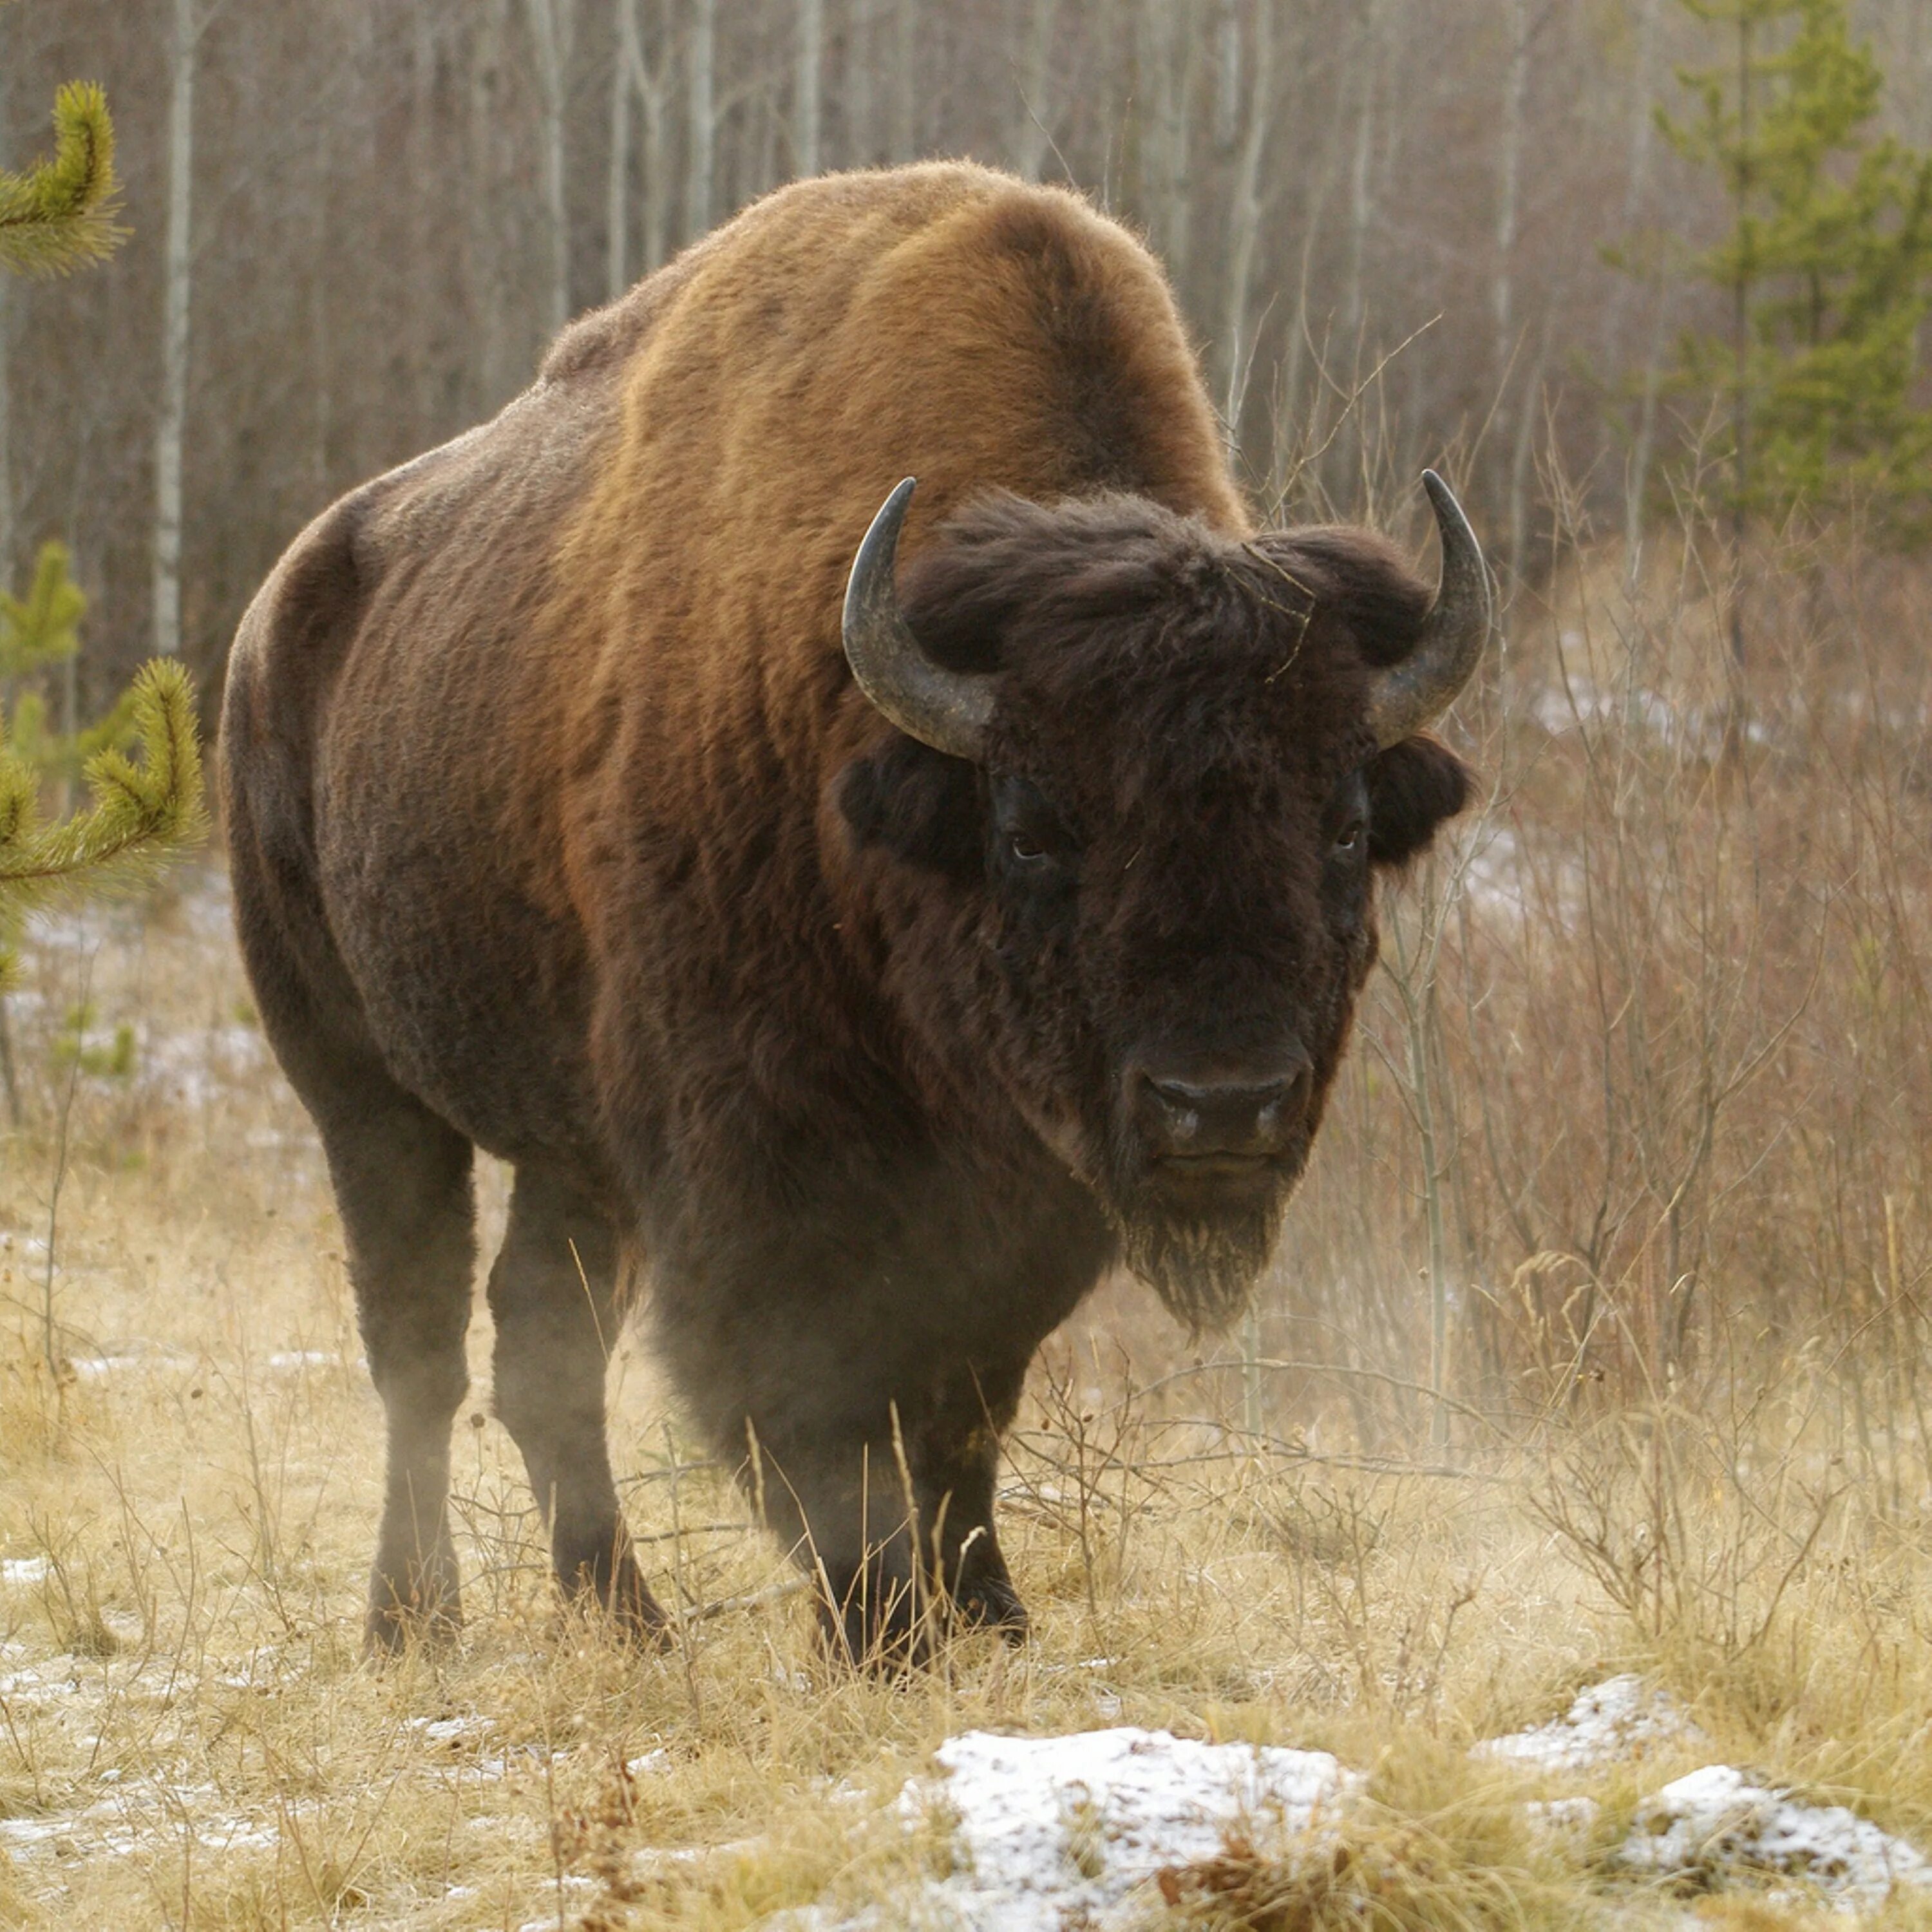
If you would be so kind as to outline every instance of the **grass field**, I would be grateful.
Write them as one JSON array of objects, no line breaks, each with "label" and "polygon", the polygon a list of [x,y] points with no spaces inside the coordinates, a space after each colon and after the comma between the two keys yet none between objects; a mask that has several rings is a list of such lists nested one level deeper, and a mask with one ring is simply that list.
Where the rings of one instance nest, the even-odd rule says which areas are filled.
[{"label": "grass field", "polygon": [[[944,1922],[922,1886],[955,1857],[943,1813],[909,1830],[897,1796],[944,1738],[976,1729],[1043,1735],[1126,1724],[1335,1753],[1366,1791],[1315,1862],[1263,1859],[1137,1902],[1132,1922],[1280,1927],[1804,1923],[1823,1906],[1799,1887],[1707,1866],[1703,1892],[1628,1869],[1617,1856],[1644,1797],[1678,1774],[1722,1762],[1932,1848],[1932,1508],[1919,1304],[1928,1260],[1924,676],[1906,641],[1925,634],[1928,586],[1893,571],[1792,572],[1766,614],[1760,692],[1729,751],[1712,607],[1687,549],[1629,590],[1612,563],[1563,573],[1479,728],[1495,801],[1411,893],[1278,1272],[1246,1330],[1192,1353],[1138,1289],[1110,1286],[1044,1354],[1006,1467],[1002,1533],[1036,1628],[1024,1649],[964,1639],[909,1682],[855,1678],[820,1658],[806,1604],[725,1471],[702,1460],[632,1342],[614,1369],[616,1462],[654,1588],[684,1613],[668,1650],[640,1658],[555,1609],[523,1472],[488,1404],[488,1319],[479,1302],[456,1468],[468,1627],[457,1651],[372,1672],[359,1660],[362,1593],[378,1504],[380,1436],[317,1150],[254,1026],[212,861],[145,903],[70,916],[36,932],[10,1012],[22,1116],[0,1160],[0,1922],[46,1927],[738,1927],[816,1902],[821,1928],[885,1900],[879,1925]],[[1639,1756],[1553,1771],[1468,1747],[1561,1712],[1576,1688],[1622,1670],[1670,1693],[1694,1724]],[[1876,1922],[1932,1925],[1932,1893],[1901,1890]],[[1559,1830],[1529,1802],[1580,1794],[1596,1804]],[[504,1174],[484,1172],[485,1240],[502,1224]]]}]

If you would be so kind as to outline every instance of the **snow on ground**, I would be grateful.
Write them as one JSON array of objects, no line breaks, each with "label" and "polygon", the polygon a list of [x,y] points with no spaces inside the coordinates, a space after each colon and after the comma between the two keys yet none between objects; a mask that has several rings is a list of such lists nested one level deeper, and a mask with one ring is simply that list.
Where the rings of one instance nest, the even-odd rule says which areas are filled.
[{"label": "snow on ground", "polygon": [[1515,1760],[1531,1768],[1552,1771],[1586,1769],[1617,1760],[1640,1757],[1661,1746],[1696,1742],[1702,1736],[1678,1704],[1664,1691],[1648,1687],[1635,1674],[1622,1674],[1578,1691],[1564,1716],[1521,1731],[1484,1742],[1474,1748],[1478,1754]]},{"label": "snow on ground", "polygon": [[1618,1857],[1626,1868],[1679,1879],[1700,1888],[1714,1888],[1741,1875],[1771,1874],[1806,1880],[1848,1911],[1870,1910],[1900,1889],[1932,1889],[1932,1865],[1913,1848],[1843,1807],[1804,1804],[1777,1789],[1758,1785],[1737,1767],[1717,1763],[1672,1781],[1644,1802]]},{"label": "snow on ground", "polygon": [[[934,1754],[943,1776],[908,1784],[898,1807],[909,1826],[930,1820],[952,1825],[956,1870],[846,1916],[824,1905],[785,1911],[765,1922],[768,1932],[884,1932],[928,1924],[962,1932],[1059,1932],[1069,1925],[1112,1932],[1146,1922],[1162,1872],[1214,1859],[1237,1836],[1267,1856],[1289,1854],[1298,1837],[1340,1828],[1364,1780],[1324,1752],[1193,1742],[1161,1732],[1124,1727],[1060,1736],[1024,1738],[971,1732],[945,1741]],[[1645,1800],[1616,1862],[1628,1873],[1707,1892],[1787,1880],[1792,1904],[1821,1898],[1847,1911],[1869,1910],[1899,1889],[1932,1889],[1932,1861],[1844,1808],[1808,1805],[1721,1763],[1675,1780]],[[1674,1700],[1627,1674],[1580,1690],[1562,1718],[1474,1746],[1475,1754],[1514,1760],[1532,1774],[1597,1770],[1664,1748],[1696,1744],[1704,1736]],[[1530,1815],[1555,1838],[1574,1841],[1580,1858],[1600,1812],[1595,1799],[1579,1796],[1532,1802]]]},{"label": "snow on ground", "polygon": [[932,1816],[952,1822],[958,1870],[926,1883],[917,1897],[887,1901],[841,1920],[820,1907],[786,1912],[767,1922],[776,1932],[884,1932],[884,1928],[932,1923],[972,1932],[1055,1932],[1075,1924],[1100,1932],[1130,1924],[1148,1902],[1161,1870],[1216,1857],[1234,1832],[1265,1852],[1318,1826],[1354,1796],[1362,1780],[1327,1753],[1188,1741],[1164,1732],[1126,1726],[1040,1738],[969,1732],[946,1740],[935,1754],[944,1778],[909,1783],[899,1803],[909,1824]]},{"label": "snow on ground", "polygon": [[1234,1829],[1260,1846],[1304,1832],[1352,1796],[1362,1780],[1327,1753],[1194,1742],[1162,1732],[1124,1726],[1065,1736],[1024,1739],[973,1732],[946,1741],[935,1755],[948,1775],[944,1784],[915,1789],[914,1804],[941,1804],[958,1818],[957,1843],[971,1870],[946,1882],[965,1888],[960,1901],[969,1923],[1017,1932],[1057,1932],[1068,1912],[1102,1915],[1166,1867],[1193,1864],[1219,1856]]}]

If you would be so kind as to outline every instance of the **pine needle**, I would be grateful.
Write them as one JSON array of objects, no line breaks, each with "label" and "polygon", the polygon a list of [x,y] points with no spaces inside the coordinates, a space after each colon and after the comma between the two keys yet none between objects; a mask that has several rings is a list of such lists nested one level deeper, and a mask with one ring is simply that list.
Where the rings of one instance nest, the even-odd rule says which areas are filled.
[{"label": "pine needle", "polygon": [[114,166],[114,135],[104,92],[94,83],[74,82],[63,85],[56,93],[52,116],[56,137],[53,155],[17,173],[0,171],[0,268],[38,278],[54,276],[112,253],[128,232],[112,219],[120,207],[120,184]]}]

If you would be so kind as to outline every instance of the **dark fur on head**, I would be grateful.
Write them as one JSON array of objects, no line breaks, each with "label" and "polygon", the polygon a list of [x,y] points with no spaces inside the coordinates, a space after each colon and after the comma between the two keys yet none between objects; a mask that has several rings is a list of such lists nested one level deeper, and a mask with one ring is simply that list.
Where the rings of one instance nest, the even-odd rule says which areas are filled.
[{"label": "dark fur on head", "polygon": [[[1301,1172],[1376,946],[1370,871],[1411,859],[1468,795],[1467,769],[1442,746],[1420,737],[1377,752],[1362,722],[1372,674],[1412,647],[1432,596],[1382,540],[1361,530],[1316,529],[1235,542],[1139,498],[1112,495],[1045,508],[1002,493],[959,512],[904,572],[904,607],[923,649],[950,669],[999,676],[1000,689],[983,770],[898,736],[844,774],[840,802],[855,836],[929,874],[959,913],[962,944],[926,962],[914,1023],[939,1050],[973,1053],[1100,1201],[1126,1261],[1192,1328],[1219,1325],[1238,1310],[1268,1258],[1287,1198]],[[1149,1148],[1134,1109],[1136,1069],[1150,1064],[1246,1065],[1277,1053],[1296,1042],[1313,1063],[1312,1094],[1297,1132],[1258,1171],[1214,1185],[1180,1178]]]}]

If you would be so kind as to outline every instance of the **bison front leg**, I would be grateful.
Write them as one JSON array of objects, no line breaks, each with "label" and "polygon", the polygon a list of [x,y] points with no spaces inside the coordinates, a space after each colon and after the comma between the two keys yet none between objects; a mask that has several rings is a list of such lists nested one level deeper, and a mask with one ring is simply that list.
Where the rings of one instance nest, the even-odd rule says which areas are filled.
[{"label": "bison front leg", "polygon": [[797,1555],[818,1581],[821,1624],[830,1645],[856,1663],[890,1667],[922,1659],[934,1640],[960,1626],[994,1627],[1012,1642],[1022,1640],[1028,1620],[998,1544],[992,1515],[1001,1430],[1011,1413],[989,1410],[977,1378],[966,1376],[956,1388],[913,1391],[868,1427],[826,1424],[773,1456],[771,1472],[754,1472],[773,1524],[794,1535]]},{"label": "bison front leg", "polygon": [[607,1448],[605,1372],[619,1328],[616,1245],[608,1222],[594,1207],[550,1176],[526,1166],[517,1172],[504,1244],[491,1270],[488,1294],[496,1330],[494,1360],[496,1412],[518,1444],[550,1532],[554,1573],[567,1596],[590,1598],[610,1612],[631,1635],[656,1632],[665,1618],[639,1572],[620,1509]]}]

